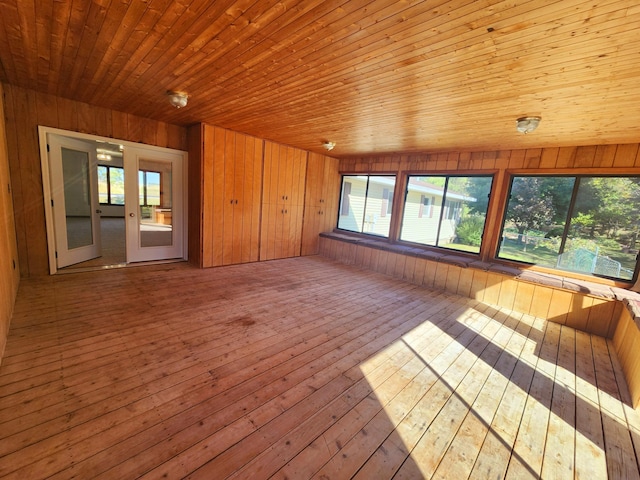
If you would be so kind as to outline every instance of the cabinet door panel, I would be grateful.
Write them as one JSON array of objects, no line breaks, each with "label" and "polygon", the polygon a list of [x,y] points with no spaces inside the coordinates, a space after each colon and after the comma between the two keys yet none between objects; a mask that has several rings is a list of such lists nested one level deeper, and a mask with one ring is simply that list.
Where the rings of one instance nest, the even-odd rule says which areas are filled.
[{"label": "cabinet door panel", "polygon": [[225,156],[227,137],[227,131],[218,127],[214,127],[213,152],[212,170],[208,173],[213,177],[213,207],[212,212],[213,216],[207,220],[207,234],[212,238],[210,255],[211,261],[211,266],[218,266],[223,264],[223,252],[224,240],[222,224],[226,214],[225,209],[225,192],[226,184],[224,175],[225,165]]},{"label": "cabinet door panel", "polygon": [[265,204],[262,209],[262,223],[260,249],[260,260],[267,260],[276,258],[276,239],[278,231],[281,230],[281,222],[279,221],[280,209],[283,207],[273,204]]},{"label": "cabinet door panel", "polygon": [[261,216],[263,158],[263,151],[264,145],[263,141],[251,136],[253,145],[252,154],[248,157],[247,174],[244,197],[247,205],[250,205],[250,213],[245,213],[245,222],[243,225],[243,237],[247,243],[243,253],[243,262],[247,262],[258,261],[259,257],[260,224]]},{"label": "cabinet door panel", "polygon": [[193,135],[192,140],[200,142],[200,149],[193,147],[191,151],[200,153],[202,191],[201,204],[192,208],[200,208],[198,218],[201,222],[201,266],[206,267],[254,261],[259,260],[260,215],[263,181],[263,140],[254,137],[207,125],[201,125],[202,135]]},{"label": "cabinet door panel", "polygon": [[310,152],[307,167],[305,204],[301,255],[310,255],[317,254],[319,250],[319,233],[331,230],[335,227],[337,219],[337,209],[340,178],[338,171],[338,161],[339,160]]},{"label": "cabinet door panel", "polygon": [[287,245],[286,252],[286,257],[300,256],[302,235],[302,216],[304,207],[301,205],[293,205],[289,207],[288,211],[285,215],[285,221],[289,226],[289,231],[284,237]]}]

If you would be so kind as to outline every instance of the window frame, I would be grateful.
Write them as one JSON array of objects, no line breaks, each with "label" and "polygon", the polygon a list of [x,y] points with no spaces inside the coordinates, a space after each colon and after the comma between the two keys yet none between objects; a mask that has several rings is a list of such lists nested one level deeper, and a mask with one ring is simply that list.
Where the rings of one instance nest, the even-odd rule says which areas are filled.
[{"label": "window frame", "polygon": [[[417,172],[407,173],[405,179],[404,200],[399,216],[397,236],[398,242],[409,244],[421,248],[443,250],[463,255],[472,255],[477,258],[483,255],[485,234],[487,230],[487,220],[496,186],[496,175],[494,171],[488,172],[437,172]],[[450,209],[456,213],[454,218],[461,219],[462,200],[451,200],[446,198],[450,178],[488,178],[492,180],[487,200],[487,208],[485,212],[485,220],[481,237],[481,243],[477,252],[475,252],[438,245],[443,221],[452,219],[448,218]],[[438,177],[446,179],[442,194],[442,202],[439,214],[433,214],[437,203],[433,194],[421,196],[421,203],[419,207],[417,216],[414,220],[425,218],[433,218],[437,216],[436,244],[429,244],[403,239],[402,234],[410,182],[411,177]],[[454,204],[458,207],[453,209],[449,206]]]},{"label": "window frame", "polygon": [[98,169],[102,168],[106,168],[106,175],[107,197],[108,202],[99,202],[100,205],[107,206],[116,206],[120,207],[125,205],[125,201],[123,196],[123,203],[112,203],[112,195],[111,174],[111,170],[117,169],[122,171],[123,185],[123,191],[124,189],[124,167],[113,165],[108,165],[98,164]]},{"label": "window frame", "polygon": [[501,203],[499,212],[501,216],[500,227],[496,229],[497,235],[493,257],[498,262],[508,262],[518,265],[528,265],[536,269],[562,275],[577,276],[588,279],[605,280],[627,284],[632,284],[637,281],[640,273],[640,254],[637,254],[632,279],[622,278],[593,273],[564,269],[499,256],[507,218],[507,214],[515,178],[529,177],[542,178],[575,178],[567,208],[559,252],[561,256],[569,238],[569,234],[577,197],[583,179],[596,178],[636,178],[640,180],[640,174],[625,172],[602,172],[582,171],[570,172],[566,170],[562,171],[542,171],[518,170],[506,172],[505,178],[505,196]]},{"label": "window frame", "polygon": [[[345,232],[358,235],[365,235],[377,238],[385,239],[391,241],[393,232],[393,196],[398,186],[398,175],[395,173],[376,173],[341,173],[339,209],[336,224],[336,229]],[[388,190],[388,197],[386,201],[381,197],[380,218],[384,218],[388,219],[390,223],[388,233],[385,235],[364,231],[365,225],[365,216],[367,212],[368,201],[370,200],[369,194],[370,190],[370,181],[372,177],[393,177],[393,186],[383,187],[383,190]],[[348,181],[348,177],[366,177],[366,182],[362,209],[363,214],[361,231],[351,230],[346,228],[340,227],[341,219],[349,215],[350,207],[353,205],[348,196],[345,200],[345,185],[349,185],[347,195],[351,195],[353,182]]]}]

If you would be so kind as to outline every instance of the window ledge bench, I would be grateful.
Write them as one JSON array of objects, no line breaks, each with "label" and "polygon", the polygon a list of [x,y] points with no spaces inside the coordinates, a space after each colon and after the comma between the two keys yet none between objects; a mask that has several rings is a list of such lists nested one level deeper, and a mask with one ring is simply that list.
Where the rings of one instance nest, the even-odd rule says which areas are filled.
[{"label": "window ledge bench", "polygon": [[478,300],[484,303],[541,318],[613,340],[614,346],[627,380],[634,406],[640,405],[640,294],[626,289],[514,267],[497,263],[489,263],[453,253],[433,251],[405,245],[391,244],[384,240],[363,237],[341,232],[320,233],[320,254],[331,259],[388,275],[422,286],[446,291]]}]

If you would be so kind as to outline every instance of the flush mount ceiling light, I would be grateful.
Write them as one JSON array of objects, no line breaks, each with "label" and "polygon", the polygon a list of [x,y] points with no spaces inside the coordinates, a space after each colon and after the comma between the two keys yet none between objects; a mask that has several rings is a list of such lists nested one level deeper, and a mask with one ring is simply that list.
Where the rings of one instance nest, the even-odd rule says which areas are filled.
[{"label": "flush mount ceiling light", "polygon": [[323,148],[324,148],[328,151],[329,151],[333,150],[336,144],[335,142],[329,141],[324,141],[322,144]]},{"label": "flush mount ceiling light", "polygon": [[516,127],[517,131],[525,134],[533,132],[538,126],[542,118],[538,116],[527,116],[525,117],[521,117],[517,119]]},{"label": "flush mount ceiling light", "polygon": [[188,101],[188,96],[186,93],[180,92],[168,91],[167,93],[169,100],[170,104],[177,108],[181,108],[186,106]]}]

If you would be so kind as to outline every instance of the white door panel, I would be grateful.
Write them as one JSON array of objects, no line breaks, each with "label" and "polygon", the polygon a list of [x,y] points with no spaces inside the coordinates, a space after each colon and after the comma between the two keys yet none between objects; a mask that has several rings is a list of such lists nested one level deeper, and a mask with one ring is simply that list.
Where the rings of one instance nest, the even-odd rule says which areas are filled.
[{"label": "white door panel", "polygon": [[97,160],[94,146],[88,142],[48,133],[47,140],[49,148],[49,161],[52,205],[56,244],[56,260],[58,269],[98,257],[101,253],[100,217],[97,190]]},{"label": "white door panel", "polygon": [[156,151],[129,147],[124,150],[125,180],[125,204],[127,236],[127,263],[134,262],[183,258],[183,194],[182,189],[183,155],[179,153]]}]

